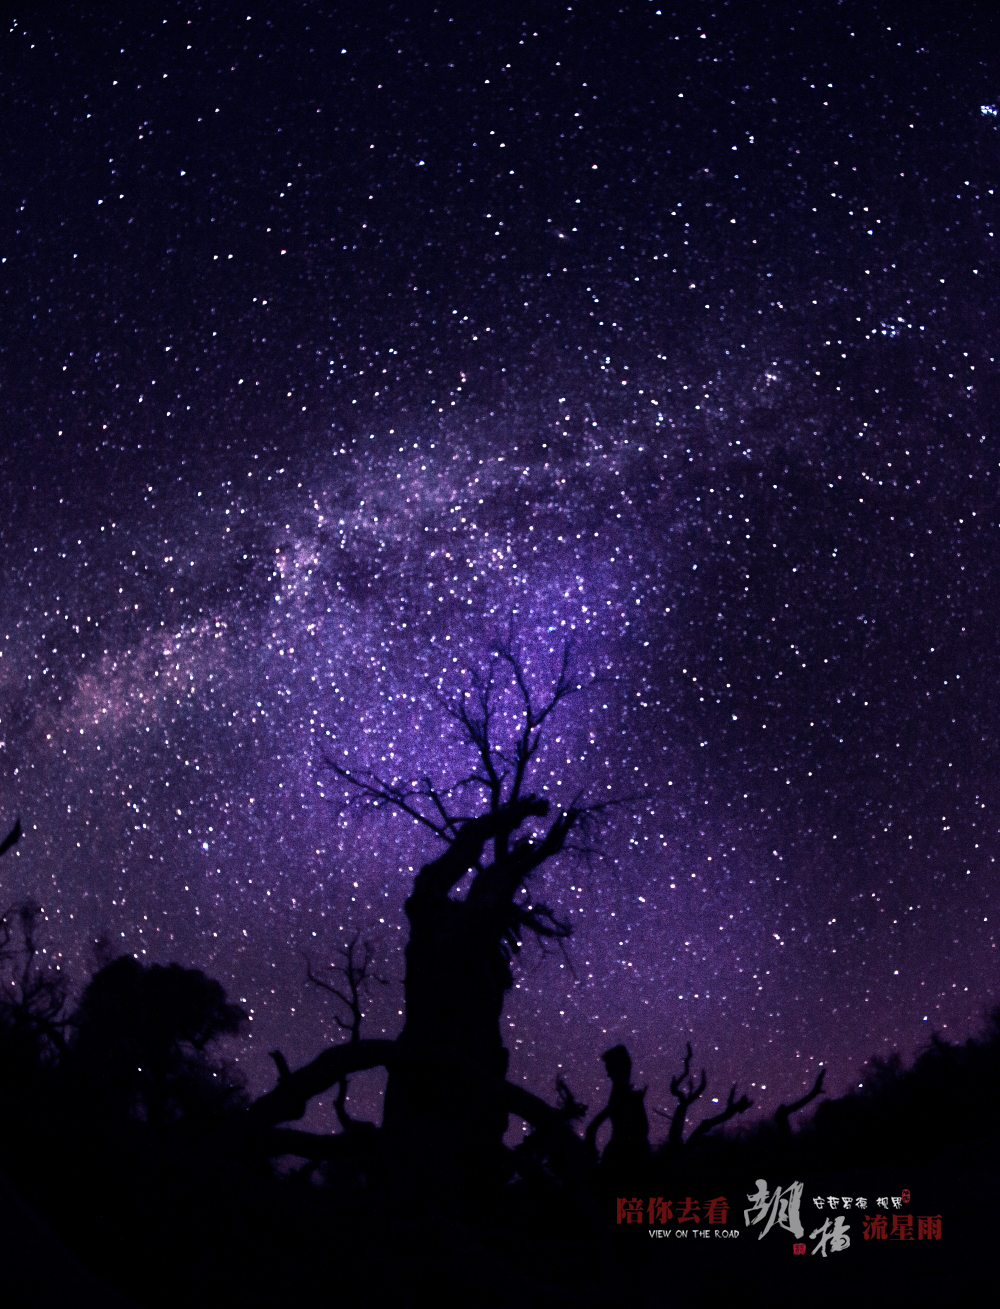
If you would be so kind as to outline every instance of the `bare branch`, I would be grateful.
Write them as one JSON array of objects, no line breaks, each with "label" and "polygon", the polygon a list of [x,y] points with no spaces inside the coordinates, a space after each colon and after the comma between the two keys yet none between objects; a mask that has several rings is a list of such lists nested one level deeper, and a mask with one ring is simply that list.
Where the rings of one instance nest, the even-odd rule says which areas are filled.
[{"label": "bare branch", "polygon": [[0,844],[0,856],[7,852],[20,838],[22,834],[22,826],[19,818],[17,818],[11,830]]},{"label": "bare branch", "polygon": [[[511,631],[491,647],[490,660],[484,669],[471,671],[466,689],[452,697],[443,693],[439,686],[431,692],[442,712],[456,724],[465,743],[475,749],[479,763],[450,786],[438,786],[427,776],[408,784],[385,778],[373,770],[351,770],[327,755],[323,762],[372,806],[392,805],[449,844],[475,815],[456,814],[452,802],[466,787],[482,788],[486,811],[496,814],[525,795],[528,772],[541,745],[541,728],[565,697],[588,688],[572,677],[573,647],[569,641],[563,643],[558,672],[542,702],[536,703],[527,675],[526,663]],[[495,732],[501,709],[496,667],[501,664],[508,669],[521,706],[512,744],[505,744]],[[502,824],[491,838],[495,866],[505,861],[510,851],[510,830]],[[613,801],[591,804],[573,803],[573,824],[585,815],[600,813]],[[554,852],[550,843],[541,857],[546,859]],[[476,871],[484,871],[477,857]],[[531,872],[526,865],[521,876]]]},{"label": "bare branch", "polygon": [[387,1040],[363,1040],[335,1046],[323,1052],[307,1066],[280,1078],[277,1086],[254,1102],[247,1111],[248,1121],[255,1127],[262,1129],[304,1117],[309,1099],[328,1089],[350,1073],[390,1063],[396,1050],[396,1042]]},{"label": "bare branch", "polygon": [[[348,1009],[351,1018],[347,1021],[334,1014],[338,1026],[351,1032],[351,1041],[360,1040],[360,1029],[364,1015],[361,1005],[362,993],[368,982],[375,981],[382,985],[387,985],[389,981],[373,972],[374,950],[371,941],[360,942],[360,933],[356,933],[346,946],[337,949],[345,962],[332,965],[333,970],[345,979],[347,993],[335,984],[314,975],[308,955],[303,952],[307,967],[307,980],[336,996]],[[360,958],[355,958],[360,944],[362,952]]]},{"label": "bare branch", "polygon": [[[334,1012],[334,1021],[341,1030],[350,1032],[348,1044],[355,1044],[361,1041],[361,1027],[364,1016],[361,1002],[362,992],[370,980],[387,986],[389,980],[373,973],[374,950],[370,941],[364,940],[360,959],[355,957],[360,941],[360,933],[356,933],[346,946],[337,950],[345,962],[330,966],[346,980],[347,992],[332,983],[317,976],[313,973],[308,955],[304,955],[307,966],[307,980],[331,993],[347,1007],[350,1016],[348,1020]],[[345,1131],[354,1124],[346,1108],[349,1085],[346,1074],[338,1083],[334,1107],[340,1125]]]},{"label": "bare branch", "polygon": [[735,1098],[736,1084],[733,1084],[729,1093],[726,1105],[722,1111],[699,1122],[690,1135],[685,1145],[689,1146],[712,1130],[716,1127],[745,1112],[753,1106],[753,1101],[744,1094],[738,1100]]},{"label": "bare branch", "polygon": [[284,1054],[279,1050],[269,1051],[269,1057],[275,1062],[279,1080],[279,1084],[287,1079],[290,1075],[290,1069]]},{"label": "bare branch", "polygon": [[[66,1046],[64,1031],[69,1021],[62,1016],[69,988],[66,979],[50,967],[37,967],[39,948],[36,937],[36,924],[42,909],[32,898],[20,903],[12,905],[0,915],[0,961],[10,966],[9,978],[0,989],[0,1024],[19,1030],[37,1044],[39,1056],[44,1059],[64,1051]],[[20,929],[20,944],[14,946],[14,920]]]},{"label": "bare branch", "polygon": [[564,1118],[568,1122],[576,1121],[583,1118],[586,1114],[588,1106],[577,1100],[565,1080],[557,1076],[556,1087],[558,1099],[558,1111]]},{"label": "bare branch", "polygon": [[553,911],[545,904],[535,904],[526,907],[514,906],[514,917],[519,926],[529,929],[539,937],[564,940],[573,933],[570,925],[557,919]]},{"label": "bare branch", "polygon": [[[331,993],[349,1007],[351,1006],[351,997],[347,996],[338,988],[331,983],[314,975],[311,969],[311,964],[307,955],[303,951],[303,955],[307,963],[307,980]],[[334,1013],[334,1021],[343,1029],[350,1030],[352,1025],[350,1021],[343,1020]]]},{"label": "bare branch", "polygon": [[386,781],[369,771],[357,774],[345,769],[335,761],[326,756],[323,761],[331,770],[374,802],[381,802],[395,806],[431,830],[442,839],[448,839],[446,826],[436,824],[413,805],[409,803],[411,799],[423,797],[425,793],[418,791],[407,791]]},{"label": "bare branch", "polygon": [[784,1137],[789,1137],[791,1133],[789,1120],[792,1114],[797,1112],[806,1106],[823,1093],[823,1084],[825,1077],[826,1067],[820,1069],[813,1086],[807,1094],[790,1104],[780,1104],[775,1112],[775,1121],[780,1134]]},{"label": "bare branch", "polygon": [[490,789],[492,784],[488,778],[481,777],[477,774],[473,773],[466,777],[458,780],[450,786],[445,794],[450,794],[466,786],[475,784]]},{"label": "bare branch", "polygon": [[[696,1084],[690,1073],[690,1069],[693,1052],[691,1044],[688,1041],[681,1073],[670,1080],[670,1092],[678,1101],[677,1109],[673,1112],[667,1142],[669,1148],[679,1150],[684,1142],[683,1134],[688,1109],[703,1094],[707,1084],[707,1076],[704,1068]],[[666,1116],[665,1111],[659,1111],[662,1116]]]},{"label": "bare branch", "polygon": [[[424,793],[433,803],[442,820],[444,827],[454,834],[457,830],[456,821],[446,810],[437,790],[433,786],[431,780],[425,777],[421,779],[424,786]],[[486,785],[490,785],[487,780]]]},{"label": "bare branch", "polygon": [[[303,1118],[310,1098],[322,1093],[351,1073],[381,1066],[392,1069],[405,1063],[419,1068],[445,1068],[450,1079],[458,1080],[477,1092],[497,1093],[509,1112],[517,1114],[547,1136],[559,1155],[567,1176],[585,1176],[590,1161],[579,1139],[568,1125],[565,1114],[518,1085],[485,1076],[477,1065],[455,1052],[431,1047],[408,1055],[396,1041],[366,1039],[356,1043],[345,1043],[326,1050],[310,1063],[281,1079],[276,1087],[255,1101],[246,1111],[245,1123],[263,1144],[268,1138],[265,1133],[281,1124]],[[296,1138],[284,1138],[289,1147]]]}]

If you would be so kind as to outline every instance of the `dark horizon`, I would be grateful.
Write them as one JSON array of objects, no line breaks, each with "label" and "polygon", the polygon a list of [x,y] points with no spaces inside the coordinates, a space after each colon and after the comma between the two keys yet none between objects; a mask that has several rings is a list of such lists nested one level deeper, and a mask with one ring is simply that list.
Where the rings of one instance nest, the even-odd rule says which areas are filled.
[{"label": "dark horizon", "polygon": [[[487,692],[454,709],[479,755],[490,806],[475,819],[464,819],[429,785],[413,800],[376,780],[382,799],[415,815],[423,807],[444,841],[443,854],[419,870],[406,906],[405,1026],[393,1041],[361,1034],[361,998],[382,981],[371,948],[349,943],[336,975],[317,982],[341,1003],[341,1040],[298,1069],[272,1050],[276,1078],[269,1092],[253,1098],[218,1051],[219,1038],[239,1031],[248,1018],[203,971],[107,956],[76,1004],[37,948],[38,905],[26,901],[0,919],[0,961],[10,975],[0,990],[0,1105],[4,1166],[0,1174],[9,1293],[42,1305],[64,1303],[70,1284],[96,1306],[241,1303],[311,1300],[335,1278],[342,1294],[417,1304],[432,1290],[441,1305],[479,1303],[523,1309],[563,1302],[603,1309],[638,1301],[652,1309],[706,1283],[772,1299],[776,1290],[806,1292],[813,1304],[838,1303],[845,1288],[929,1293],[976,1282],[985,1270],[979,1230],[963,1220],[972,1195],[980,1212],[995,1182],[998,1142],[988,1113],[1000,1061],[1000,1006],[980,1038],[957,1046],[939,1039],[907,1070],[897,1056],[873,1060],[864,1087],[801,1115],[824,1094],[824,1069],[807,1092],[734,1135],[721,1130],[753,1107],[734,1085],[716,1114],[708,1108],[690,1044],[669,1089],[675,1103],[666,1141],[651,1143],[646,1098],[623,1043],[603,1051],[607,1099],[595,1113],[559,1078],[552,1103],[509,1079],[501,998],[511,986],[510,948],[520,931],[560,940],[566,929],[547,906],[519,895],[529,871],[557,857],[584,816],[522,793],[519,771],[496,784],[504,756],[487,734],[497,703]],[[507,646],[526,713],[513,762],[533,755],[547,707],[531,695],[517,658]],[[347,1092],[358,1074],[378,1068],[387,1075],[384,1109],[375,1122],[359,1118]],[[309,1120],[308,1105],[324,1094],[333,1097],[338,1130]],[[532,1129],[520,1142],[504,1138],[511,1114]],[[548,822],[536,841],[520,839],[527,819]],[[788,1261],[789,1255],[839,1255],[834,1264]],[[0,845],[6,854],[21,836],[17,823]],[[561,675],[548,707],[572,687]]]}]

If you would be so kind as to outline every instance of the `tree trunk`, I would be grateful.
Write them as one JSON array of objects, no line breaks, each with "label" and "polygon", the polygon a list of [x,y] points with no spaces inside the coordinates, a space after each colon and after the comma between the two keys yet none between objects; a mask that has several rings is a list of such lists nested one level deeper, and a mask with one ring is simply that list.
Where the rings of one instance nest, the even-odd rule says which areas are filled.
[{"label": "tree trunk", "polygon": [[[544,814],[548,805],[531,797],[465,823],[442,857],[421,868],[405,906],[410,925],[405,978],[406,1021],[398,1043],[402,1059],[389,1073],[384,1120],[390,1153],[400,1159],[404,1171],[432,1186],[440,1196],[503,1179],[508,1165],[503,1140],[509,1116],[502,1089],[509,1059],[499,1031],[505,995],[512,985],[510,962],[513,898],[524,877],[526,847],[506,851],[505,838],[530,814]],[[465,900],[453,900],[449,893],[470,868],[477,867],[485,844],[492,839],[501,853],[493,864],[479,871]]]}]

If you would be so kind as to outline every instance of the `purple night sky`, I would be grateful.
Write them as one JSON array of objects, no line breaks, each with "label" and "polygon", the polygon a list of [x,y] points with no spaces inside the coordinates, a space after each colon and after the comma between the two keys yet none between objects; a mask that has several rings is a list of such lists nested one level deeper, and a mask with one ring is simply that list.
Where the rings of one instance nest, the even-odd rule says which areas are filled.
[{"label": "purple night sky", "polygon": [[366,1034],[399,1030],[405,894],[435,841],[406,818],[348,807],[324,757],[407,776],[458,776],[466,759],[431,693],[457,691],[510,621],[539,687],[570,636],[580,677],[601,676],[554,718],[534,784],[552,797],[629,798],[607,815],[594,859],[563,857],[540,875],[538,894],[574,924],[565,955],[525,945],[504,1026],[513,1076],[549,1098],[557,1071],[594,1107],[605,1092],[601,1051],[624,1040],[650,1107],[664,1106],[687,1039],[721,1095],[735,1078],[765,1108],[811,1084],[821,1061],[839,1095],[871,1055],[974,1034],[995,994],[1000,720],[996,194],[1000,148],[1000,77],[986,8],[869,4],[664,6],[635,3],[486,7],[169,4],[121,22],[99,7],[17,19],[4,34],[5,214],[0,235],[3,522],[0,609],[0,821],[22,817],[26,835],[1,867],[5,905],[31,894],[45,907],[45,946],[78,988],[89,978],[98,937],[144,961],[203,967],[252,1015],[248,1037],[229,1043],[255,1092],[270,1086],[276,1045],[297,1065],[338,1037],[332,997],[305,983],[356,931],[373,940],[388,987],[374,987]]}]

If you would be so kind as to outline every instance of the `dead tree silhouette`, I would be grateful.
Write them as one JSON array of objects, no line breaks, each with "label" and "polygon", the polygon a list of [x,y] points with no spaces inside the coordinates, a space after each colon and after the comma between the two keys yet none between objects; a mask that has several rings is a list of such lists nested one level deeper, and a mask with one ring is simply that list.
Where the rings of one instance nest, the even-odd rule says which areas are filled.
[{"label": "dead tree silhouette", "polygon": [[806,1107],[822,1093],[826,1070],[825,1066],[819,1072],[812,1087],[809,1092],[792,1103],[779,1105],[775,1112],[774,1118],[779,1138],[784,1143],[788,1143],[791,1139],[790,1119],[793,1114]]},{"label": "dead tree silhouette", "polygon": [[676,1156],[694,1145],[716,1127],[749,1110],[754,1104],[745,1094],[736,1099],[736,1084],[732,1084],[725,1107],[718,1113],[700,1121],[685,1139],[684,1132],[689,1108],[702,1096],[707,1086],[707,1075],[703,1068],[697,1083],[690,1072],[693,1053],[692,1044],[688,1041],[681,1072],[670,1080],[670,1092],[678,1102],[677,1108],[671,1113],[660,1109],[654,1110],[658,1115],[670,1118],[670,1127],[667,1138],[661,1147],[661,1153]]},{"label": "dead tree silhouette", "polygon": [[[328,758],[326,764],[346,785],[346,793],[380,807],[393,806],[435,834],[445,850],[418,870],[405,906],[409,927],[404,976],[405,1022],[396,1042],[355,1041],[331,1050],[297,1073],[279,1067],[279,1086],[253,1108],[251,1117],[264,1130],[304,1114],[306,1100],[357,1068],[384,1065],[389,1071],[382,1130],[386,1151],[401,1172],[443,1192],[454,1191],[465,1180],[500,1180],[511,1168],[503,1137],[510,1112],[518,1113],[554,1140],[553,1151],[581,1165],[585,1155],[564,1114],[505,1081],[509,1056],[499,1030],[506,992],[513,986],[511,963],[525,932],[544,940],[564,941],[570,929],[544,904],[523,893],[536,870],[566,849],[587,849],[567,841],[571,833],[608,804],[587,804],[576,798],[538,831],[538,820],[549,818],[550,802],[530,789],[529,782],[546,723],[566,698],[586,688],[574,676],[570,645],[563,646],[558,672],[542,697],[530,685],[528,663],[511,638],[494,644],[486,670],[472,676],[470,688],[452,698],[437,696],[439,706],[456,726],[461,745],[472,749],[473,768],[449,786],[440,788],[427,777],[408,783],[369,771],[355,772]],[[464,898],[452,893],[468,872],[473,876]],[[528,820],[537,820],[534,835],[515,836]],[[299,1152],[317,1148],[296,1132]],[[470,813],[457,807],[469,795],[477,796]],[[287,1129],[271,1141],[293,1142]]]},{"label": "dead tree silhouette", "polygon": [[0,965],[10,965],[10,975],[0,991],[0,1024],[9,1043],[21,1044],[25,1053],[30,1049],[38,1063],[49,1063],[66,1049],[64,1031],[68,1023],[63,1016],[68,991],[67,980],[49,966],[39,967],[38,921],[43,909],[30,897],[0,913]]},{"label": "dead tree silhouette", "polygon": [[[512,1159],[517,1176],[523,1181],[536,1184],[551,1179],[554,1171],[551,1166],[551,1142],[544,1131],[535,1130],[527,1135],[512,1151]],[[563,1078],[557,1077],[555,1082],[557,1101],[556,1111],[568,1125],[585,1117],[588,1107],[578,1100]]]},{"label": "dead tree silhouette", "polygon": [[[39,923],[45,918],[43,908],[29,897],[0,912],[0,1119],[9,1122],[25,1122],[38,1106],[49,1102],[53,1079],[67,1047],[66,1032],[68,1021],[65,1010],[69,987],[66,976],[38,942]],[[8,853],[23,835],[19,818],[0,843],[0,856]]]},{"label": "dead tree silhouette", "polygon": [[0,857],[4,854],[18,842],[22,833],[22,826],[18,817],[10,831],[0,844]]},{"label": "dead tree silhouette", "polygon": [[[39,966],[37,927],[43,908],[30,897],[0,913],[0,968],[9,967],[9,975],[0,986],[0,1041],[3,1047],[3,1064],[10,1075],[16,1066],[22,1075],[30,1068],[37,1072],[54,1064],[66,1049],[65,1030],[67,1023],[64,1012],[68,989],[65,977],[49,965]],[[0,844],[0,857],[9,852],[20,840],[23,830],[19,816]]]},{"label": "dead tree silhouette", "polygon": [[[332,970],[342,978],[342,985],[317,976],[313,971],[310,959],[306,956],[307,978],[311,983],[332,994],[345,1006],[350,1017],[346,1019],[334,1012],[334,1021],[339,1028],[350,1033],[349,1041],[355,1043],[361,1039],[361,1026],[364,1018],[362,996],[370,981],[389,986],[389,980],[374,972],[374,948],[370,941],[361,942],[360,933],[356,933],[346,946],[337,949],[343,962],[331,965]],[[345,1076],[338,1084],[334,1107],[340,1127],[346,1131],[358,1125],[349,1115],[346,1105],[349,1083]],[[279,1050],[271,1054],[280,1072],[287,1075],[288,1067]]]},{"label": "dead tree silhouette", "polygon": [[612,1135],[602,1154],[602,1163],[607,1171],[632,1171],[648,1163],[650,1153],[649,1140],[649,1124],[644,1102],[647,1088],[637,1089],[631,1085],[632,1061],[626,1047],[619,1044],[601,1055],[613,1087],[607,1105],[589,1122],[585,1135],[585,1142],[594,1156],[597,1152],[597,1133],[604,1122],[610,1120],[612,1128]]}]

